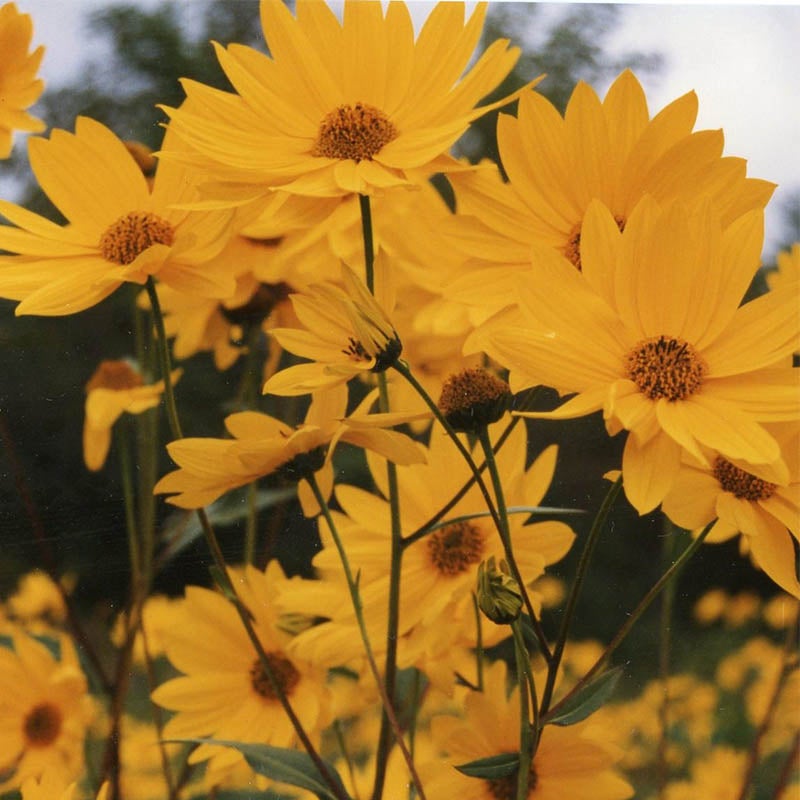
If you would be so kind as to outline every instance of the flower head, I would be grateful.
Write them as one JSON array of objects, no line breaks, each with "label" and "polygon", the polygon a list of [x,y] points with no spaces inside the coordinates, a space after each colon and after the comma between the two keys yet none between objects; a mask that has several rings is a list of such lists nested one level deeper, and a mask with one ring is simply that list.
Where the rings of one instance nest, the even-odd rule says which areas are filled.
[{"label": "flower head", "polygon": [[173,288],[221,298],[233,293],[233,277],[203,270],[202,265],[220,251],[228,240],[231,211],[184,210],[176,206],[193,200],[196,190],[184,169],[173,163],[160,163],[151,187],[129,149],[109,129],[88,117],[78,117],[75,133],[55,129],[49,139],[35,138],[29,141],[29,159],[40,186],[69,222],[63,227],[8,201],[0,201],[0,213],[16,226],[0,226],[0,248],[17,255],[0,256],[0,297],[21,301],[16,314],[62,315],[76,313],[99,303],[125,282],[144,284],[152,274]]},{"label": "flower head", "polygon": [[42,45],[29,53],[33,29],[30,15],[19,13],[15,3],[11,2],[0,7],[0,158],[7,158],[11,152],[14,130],[40,132],[45,127],[43,122],[24,111],[38,99],[44,88],[43,81],[36,77],[45,50]]},{"label": "flower head", "polygon": [[[145,386],[142,375],[126,360],[104,360],[99,366],[86,385],[85,419],[83,433],[83,444],[84,460],[88,470],[97,471],[104,465],[111,444],[111,428],[123,413],[139,414],[158,405],[164,390],[164,380]],[[180,376],[181,370],[174,370],[170,379],[174,384]]]},{"label": "flower head", "polygon": [[504,40],[495,41],[470,68],[470,60],[480,38],[487,5],[480,4],[465,23],[463,2],[441,2],[435,7],[416,39],[406,3],[392,3],[384,10],[378,1],[346,0],[342,23],[324,2],[299,0],[295,18],[282,2],[261,0],[261,21],[271,57],[240,45],[216,46],[217,57],[237,93],[225,93],[187,79],[182,82],[188,99],[182,108],[168,110],[171,127],[197,154],[181,154],[182,159],[189,160],[223,180],[242,184],[244,198],[267,192],[269,186],[318,197],[377,192],[388,187],[419,182],[450,164],[443,156],[473,120],[510,99],[477,108],[475,104],[496,88],[513,68],[519,53]]},{"label": "flower head", "polygon": [[402,345],[385,308],[369,291],[350,268],[342,265],[343,289],[329,283],[313,286],[308,292],[295,294],[291,298],[297,317],[307,330],[279,328],[270,331],[284,349],[303,357],[313,359],[312,363],[297,365],[277,373],[266,382],[263,392],[281,395],[298,395],[321,390],[346,382],[356,375],[387,371],[402,354]]},{"label": "flower head", "polygon": [[559,392],[578,394],[555,411],[524,415],[571,419],[602,409],[609,434],[629,430],[622,465],[627,497],[641,514],[657,506],[669,490],[679,470],[682,449],[705,461],[701,445],[727,458],[782,469],[780,447],[761,424],[800,417],[798,371],[784,365],[797,345],[800,322],[793,290],[775,291],[738,307],[759,263],[762,238],[762,213],[754,210],[724,229],[709,202],[688,206],[678,202],[662,207],[649,198],[640,204],[621,233],[610,212],[599,202],[591,204],[583,224],[583,276],[564,257],[545,250],[536,251],[537,273],[520,281],[521,311],[498,321],[483,339],[488,352],[511,370],[510,383],[514,391],[539,383],[555,387]]}]

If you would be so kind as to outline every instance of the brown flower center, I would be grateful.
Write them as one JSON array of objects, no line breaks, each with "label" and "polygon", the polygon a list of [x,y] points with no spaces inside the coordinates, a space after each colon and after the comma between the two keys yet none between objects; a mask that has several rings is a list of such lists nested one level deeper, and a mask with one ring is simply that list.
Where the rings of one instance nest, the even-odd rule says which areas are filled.
[{"label": "brown flower center", "polygon": [[639,343],[628,355],[626,361],[626,370],[628,376],[645,396],[653,400],[664,398],[669,401],[684,400],[696,392],[702,384],[707,368],[705,363],[691,344],[680,339],[665,336],[647,338]]},{"label": "brown flower center", "polygon": [[106,260],[123,266],[131,263],[143,252],[156,243],[171,246],[174,240],[174,230],[171,224],[151,212],[135,211],[121,217],[108,228],[101,237],[100,246],[101,254]]},{"label": "brown flower center", "polygon": [[732,494],[737,498],[751,501],[755,501],[767,499],[773,495],[776,489],[777,485],[759,478],[743,470],[720,456],[715,459],[713,473],[723,490]]},{"label": "brown flower center", "polygon": [[398,131],[386,114],[379,109],[365,103],[358,103],[354,105],[344,104],[328,114],[323,120],[311,152],[312,156],[340,159],[351,159],[357,161],[370,160],[387,144],[398,137]]},{"label": "brown flower center", "polygon": [[99,388],[118,390],[124,390],[133,388],[143,385],[143,378],[126,360],[104,360],[100,364],[86,385],[86,392]]},{"label": "brown flower center", "polygon": [[466,522],[458,522],[446,526],[429,535],[427,544],[430,561],[441,574],[448,576],[456,576],[468,570],[471,565],[479,563],[482,558],[484,547],[484,538],[480,529]]},{"label": "brown flower center", "polygon": [[439,400],[438,406],[444,416],[455,429],[461,431],[475,431],[498,420],[507,409],[511,396],[508,384],[485,369],[479,368],[469,368],[451,375],[445,380]]},{"label": "brown flower center", "polygon": [[[502,778],[486,780],[487,788],[490,795],[497,800],[515,800],[517,793],[518,768],[511,774]],[[535,789],[537,784],[537,776],[533,764],[529,768],[528,791],[528,798]]]},{"label": "brown flower center", "polygon": [[60,709],[52,704],[44,702],[33,707],[25,718],[23,728],[26,747],[46,747],[52,744],[60,734],[62,725],[62,715]]},{"label": "brown flower center", "polygon": [[[278,652],[266,653],[266,658],[272,676],[285,695],[290,696],[300,679],[300,675],[290,660]],[[252,687],[259,695],[267,700],[277,700],[278,696],[272,681],[265,671],[260,659],[256,659],[249,671]]]},{"label": "brown flower center", "polygon": [[[581,242],[582,222],[578,222],[571,230],[563,250],[565,256],[580,272],[582,269],[581,252],[580,248]],[[617,215],[614,218],[620,231],[624,231],[626,222],[625,218]]]}]

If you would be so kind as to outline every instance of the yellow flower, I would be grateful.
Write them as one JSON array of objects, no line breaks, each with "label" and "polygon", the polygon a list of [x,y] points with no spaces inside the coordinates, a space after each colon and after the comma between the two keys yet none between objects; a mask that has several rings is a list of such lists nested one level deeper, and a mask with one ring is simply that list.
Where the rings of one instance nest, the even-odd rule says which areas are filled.
[{"label": "yellow flower", "polygon": [[29,53],[33,29],[31,18],[28,14],[19,14],[16,4],[12,2],[0,7],[0,158],[7,158],[11,152],[13,130],[40,132],[45,127],[43,122],[24,111],[38,99],[44,88],[43,82],[36,77],[44,52],[44,47],[40,46]]},{"label": "yellow flower", "polygon": [[704,757],[693,761],[690,768],[691,779],[687,781],[678,781],[671,783],[666,787],[665,800],[694,800],[701,797],[705,800],[737,800],[740,794],[749,755],[743,751],[737,751],[727,747],[717,747]]},{"label": "yellow flower", "polygon": [[[32,623],[43,620],[52,624],[62,623],[66,617],[66,608],[62,592],[49,575],[43,571],[37,569],[26,574],[20,578],[16,592],[7,600],[9,615],[24,625],[28,629]],[[74,581],[68,578],[62,580],[68,592]]]},{"label": "yellow flower", "polygon": [[233,278],[205,271],[203,264],[219,252],[226,243],[232,215],[229,211],[192,211],[175,208],[193,199],[196,191],[185,170],[175,163],[160,164],[151,188],[131,152],[109,129],[88,117],[78,117],[75,134],[60,130],[53,131],[50,139],[36,138],[29,141],[29,159],[40,186],[69,222],[62,227],[9,201],[0,201],[0,213],[18,227],[0,226],[0,248],[19,255],[0,256],[0,297],[21,301],[16,314],[61,315],[76,313],[97,304],[127,281],[143,285],[151,274],[173,288],[221,298],[233,292]]},{"label": "yellow flower", "polygon": [[264,385],[263,392],[284,395],[299,395],[323,390],[345,383],[355,376],[386,371],[396,362],[402,351],[402,344],[387,314],[389,302],[378,287],[385,283],[382,278],[376,281],[376,288],[383,302],[377,300],[349,267],[342,265],[342,279],[344,290],[330,283],[316,285],[307,292],[294,294],[291,298],[296,315],[307,330],[277,328],[270,331],[284,349],[314,361],[287,368],[271,377]]},{"label": "yellow flower", "polygon": [[746,160],[722,156],[724,134],[721,130],[692,132],[698,109],[697,98],[693,91],[679,98],[651,119],[642,87],[629,69],[616,78],[602,102],[585,82],[577,83],[563,118],[545,97],[529,90],[520,97],[517,119],[504,113],[498,119],[498,148],[509,182],[504,184],[495,167],[454,174],[451,179],[456,190],[459,213],[455,218],[453,245],[469,259],[463,277],[450,288],[451,297],[480,309],[486,316],[515,301],[513,279],[518,273],[537,272],[530,258],[530,246],[536,244],[554,248],[581,269],[581,235],[585,214],[592,200],[600,200],[609,210],[619,226],[623,228],[638,202],[648,193],[661,203],[705,194],[711,196],[725,226],[749,210],[764,207],[776,186],[766,181],[746,178]]},{"label": "yellow flower", "polygon": [[[157,406],[164,391],[164,380],[145,386],[142,376],[127,360],[104,360],[99,366],[86,385],[85,418],[83,433],[83,448],[85,464],[89,470],[96,471],[102,468],[106,460],[111,442],[111,429],[123,413],[138,414]],[[181,375],[181,370],[174,370],[170,380],[175,383]]]},{"label": "yellow flower", "polygon": [[[447,762],[424,768],[422,778],[429,797],[458,797],[462,800],[515,800],[517,774],[494,780],[467,777],[453,767],[499,754],[519,752],[519,701],[516,688],[507,697],[505,664],[497,661],[485,674],[485,692],[471,692],[466,698],[464,719],[442,716],[433,719],[431,728],[435,742],[447,753]],[[590,797],[594,800],[624,800],[633,796],[633,788],[616,772],[615,765],[622,757],[622,750],[611,744],[588,722],[566,727],[546,726],[531,764],[527,800],[561,800]]]},{"label": "yellow flower", "polygon": [[27,635],[20,633],[12,637],[14,650],[0,647],[0,792],[19,786],[28,779],[41,776],[47,769],[66,782],[76,779],[82,770],[85,732],[92,715],[86,680],[71,642],[65,637],[59,639],[60,659],[56,659],[47,647]]},{"label": "yellow flower", "polygon": [[[24,782],[21,788],[22,800],[76,800],[77,784],[73,782],[67,784],[57,771],[47,771],[39,778],[33,777]],[[96,796],[96,800],[107,800],[109,792],[109,785],[106,781],[100,788]]]},{"label": "yellow flower", "polygon": [[793,285],[797,288],[797,282],[800,281],[800,243],[794,243],[789,250],[779,252],[776,257],[777,267],[777,271],[772,271],[767,274],[767,282],[769,286],[773,290],[785,285]]},{"label": "yellow flower", "polygon": [[690,207],[677,202],[663,208],[650,199],[641,202],[621,233],[610,212],[597,201],[590,206],[582,226],[583,275],[566,259],[550,250],[536,250],[537,274],[520,279],[521,311],[495,323],[479,340],[490,355],[511,369],[510,381],[513,391],[541,383],[576,396],[553,412],[524,414],[559,419],[579,417],[602,409],[609,434],[629,429],[622,465],[626,495],[642,514],[659,505],[678,475],[682,448],[704,462],[703,446],[719,452],[723,457],[771,468],[777,476],[785,472],[778,443],[760,423],[799,418],[798,371],[784,366],[797,344],[800,323],[794,290],[775,291],[738,307],[758,266],[762,237],[762,212],[751,212],[724,229],[708,201]]},{"label": "yellow flower", "polygon": [[371,194],[388,187],[415,183],[451,165],[443,156],[474,119],[513,98],[475,108],[476,103],[496,88],[510,72],[520,52],[505,40],[495,41],[470,68],[470,58],[480,38],[487,4],[480,4],[465,24],[463,2],[441,2],[435,7],[416,40],[409,11],[404,3],[391,3],[384,13],[381,3],[346,0],[342,24],[327,5],[316,0],[300,0],[296,19],[282,2],[261,0],[261,21],[271,57],[240,45],[216,46],[217,57],[237,93],[225,93],[186,79],[183,83],[188,102],[180,109],[166,109],[171,118],[170,126],[198,155],[180,154],[223,180],[243,186],[243,196],[253,198],[271,186],[295,193],[324,197],[354,193]]},{"label": "yellow flower", "polygon": [[786,591],[800,599],[800,584],[796,576],[793,538],[800,541],[800,427],[794,422],[766,426],[780,445],[788,471],[788,480],[776,482],[776,474],[757,469],[743,462],[710,455],[704,463],[685,454],[671,490],[664,499],[663,510],[677,525],[696,531],[717,518],[706,542],[722,542],[741,532],[745,551],[749,551],[755,563]]},{"label": "yellow flower", "polygon": [[[183,674],[160,685],[152,694],[154,702],[176,712],[162,732],[165,739],[206,737],[243,742],[260,742],[280,747],[292,747],[296,741],[296,734],[258,657],[235,608],[223,595],[207,589],[189,586],[182,607],[182,622],[165,632],[165,650],[170,662]],[[311,737],[315,739],[329,720],[329,696],[324,671],[301,659],[289,656],[286,649],[291,637],[281,627],[274,599],[280,583],[286,580],[276,562],[272,562],[264,573],[248,565],[243,571],[231,571],[231,577],[243,602],[252,615],[254,628],[272,669],[297,716]],[[208,745],[202,745],[189,756],[192,764],[207,759],[220,750]],[[240,757],[233,751],[226,751],[229,758]]]},{"label": "yellow flower", "polygon": [[241,412],[226,417],[225,424],[234,439],[186,438],[167,445],[170,456],[181,468],[161,478],[153,492],[173,494],[167,501],[184,508],[200,508],[214,501],[226,492],[278,471],[284,478],[299,482],[298,495],[306,515],[316,514],[319,510],[307,480],[312,473],[324,494],[329,494],[333,484],[332,454],[337,443],[341,441],[378,452],[398,463],[416,463],[422,459],[421,451],[411,439],[397,432],[359,425],[357,414],[346,418],[347,390],[345,386],[339,386],[314,395],[304,423],[294,428],[275,418],[256,412]]}]

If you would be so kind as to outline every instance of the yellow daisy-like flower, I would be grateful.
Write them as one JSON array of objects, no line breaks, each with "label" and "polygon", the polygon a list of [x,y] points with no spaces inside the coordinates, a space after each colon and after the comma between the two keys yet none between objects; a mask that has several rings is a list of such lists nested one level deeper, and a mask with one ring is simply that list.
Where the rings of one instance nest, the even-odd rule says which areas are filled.
[{"label": "yellow daisy-like flower", "polygon": [[[342,279],[344,289],[329,283],[316,285],[307,292],[294,294],[291,298],[296,315],[307,330],[277,328],[270,331],[284,349],[314,361],[287,368],[271,377],[263,387],[263,392],[284,395],[300,395],[323,390],[346,382],[355,376],[386,371],[396,362],[402,351],[402,344],[388,316],[389,301],[381,289],[387,283],[382,277],[375,283],[380,300],[375,298],[349,267],[342,265]],[[378,273],[384,273],[378,260]]]},{"label": "yellow daisy-like flower", "polygon": [[494,90],[512,70],[520,50],[508,47],[508,40],[496,40],[470,68],[470,61],[481,35],[487,4],[480,4],[465,23],[463,2],[441,2],[433,9],[415,42],[412,19],[404,2],[392,2],[384,12],[381,2],[345,1],[343,23],[323,1],[299,0],[295,18],[282,2],[261,0],[261,20],[271,58],[242,45],[216,46],[217,58],[237,93],[225,93],[187,79],[182,82],[189,102],[179,109],[166,109],[171,118],[170,126],[199,156],[181,155],[226,182],[242,185],[243,197],[251,199],[275,186],[294,193],[324,197],[354,193],[371,194],[389,187],[416,183],[452,164],[443,156],[474,119],[514,98],[475,108],[477,102]]},{"label": "yellow daisy-like flower", "polygon": [[705,800],[735,800],[739,798],[747,766],[748,754],[744,751],[737,751],[727,747],[718,747],[705,756],[692,762],[690,770],[691,776],[690,780],[672,782],[665,787],[665,800],[694,800],[701,797]]},{"label": "yellow daisy-like flower", "polygon": [[775,482],[775,475],[767,471],[759,471],[746,463],[710,454],[704,463],[685,455],[671,490],[665,498],[662,508],[669,518],[682,527],[695,531],[717,518],[706,542],[722,542],[741,532],[743,549],[749,552],[756,564],[787,592],[800,599],[800,586],[795,569],[794,540],[800,540],[800,428],[797,423],[772,424],[767,428],[780,445],[788,471],[788,481]]},{"label": "yellow daisy-like flower", "polygon": [[59,639],[60,659],[55,658],[47,647],[21,632],[12,637],[14,649],[0,648],[0,792],[19,786],[31,777],[40,777],[47,769],[66,783],[77,778],[84,767],[83,751],[85,734],[92,714],[86,680],[71,642],[65,637]]},{"label": "yellow daisy-like flower", "polygon": [[799,371],[783,366],[797,345],[800,323],[794,290],[775,291],[738,307],[757,268],[763,235],[761,211],[751,212],[724,229],[708,201],[691,207],[676,203],[662,208],[649,198],[640,204],[621,233],[611,213],[597,201],[590,206],[582,227],[583,276],[567,259],[546,248],[536,252],[537,276],[520,280],[521,312],[507,324],[498,323],[482,338],[488,353],[510,368],[512,390],[543,383],[576,396],[553,412],[525,414],[567,420],[602,409],[609,434],[629,429],[622,465],[626,494],[636,509],[642,514],[659,505],[678,475],[682,448],[704,462],[703,446],[716,451],[725,458],[771,467],[785,476],[779,445],[760,423],[796,419],[800,416]]},{"label": "yellow daisy-like flower", "polygon": [[[46,572],[36,569],[22,576],[19,580],[16,591],[8,598],[7,605],[9,616],[29,630],[43,622],[47,625],[59,625],[66,619],[66,607],[63,594],[59,587]],[[68,593],[74,587],[74,577],[65,576],[61,579],[62,585]]]},{"label": "yellow daisy-like flower", "polygon": [[187,438],[173,442],[167,446],[170,455],[181,468],[161,478],[153,492],[173,494],[167,501],[184,508],[200,508],[214,501],[226,492],[278,471],[285,478],[299,482],[298,495],[306,515],[316,514],[319,510],[307,480],[312,473],[324,494],[329,494],[333,485],[332,453],[337,443],[341,441],[375,451],[400,464],[417,463],[423,458],[419,447],[408,437],[398,432],[358,425],[358,414],[346,418],[347,387],[339,386],[314,395],[304,423],[294,428],[275,418],[256,412],[241,412],[226,417],[225,424],[234,439]]},{"label": "yellow daisy-like flower", "polygon": [[[234,606],[220,593],[193,586],[187,588],[182,610],[183,624],[175,625],[165,636],[166,656],[183,675],[165,682],[152,693],[153,701],[176,712],[164,728],[163,737],[169,739],[206,737],[243,742],[260,742],[279,747],[292,747],[296,742],[296,734],[257,655]],[[285,579],[277,562],[272,562],[264,573],[250,566],[231,575],[241,599],[252,615],[254,628],[273,672],[297,716],[310,736],[316,737],[329,720],[329,696],[324,671],[301,659],[288,656],[286,648],[291,638],[281,627],[274,599],[280,583]],[[209,745],[202,745],[189,756],[192,763],[208,759],[220,750]],[[225,751],[225,757],[240,760],[241,756],[235,751]]]},{"label": "yellow daisy-like flower", "polygon": [[28,53],[34,31],[30,15],[19,13],[14,2],[0,6],[0,158],[8,158],[12,148],[14,130],[41,132],[45,126],[42,121],[24,111],[38,99],[44,88],[44,82],[36,77],[44,52],[44,47],[40,46]]},{"label": "yellow daisy-like flower", "polygon": [[0,201],[0,213],[18,227],[0,226],[0,248],[18,255],[0,256],[0,297],[21,301],[16,314],[61,315],[76,313],[97,304],[127,281],[143,285],[151,274],[173,288],[221,298],[233,292],[233,278],[204,270],[202,265],[220,251],[227,241],[232,215],[230,211],[190,211],[175,207],[193,200],[196,192],[184,169],[173,163],[160,165],[151,188],[131,152],[108,128],[89,118],[79,116],[74,134],[58,129],[48,139],[36,138],[29,141],[29,159],[42,189],[69,222],[62,227],[9,201]]},{"label": "yellow daisy-like flower", "polygon": [[[507,697],[506,688],[506,668],[504,662],[497,662],[485,672],[484,692],[471,692],[466,698],[464,719],[442,716],[433,719],[431,727],[434,740],[447,753],[447,762],[420,768],[426,792],[430,797],[457,797],[463,800],[514,800],[517,796],[517,774],[490,780],[463,775],[453,767],[491,756],[519,753],[520,713],[516,687]],[[527,800],[559,800],[585,798],[596,800],[624,800],[633,796],[633,789],[617,772],[615,766],[624,751],[609,743],[588,721],[567,727],[545,726],[531,764]]]},{"label": "yellow daisy-like flower", "polygon": [[[86,385],[85,419],[83,433],[83,450],[85,464],[89,470],[96,471],[102,468],[106,460],[111,442],[111,431],[114,424],[124,413],[139,414],[158,405],[164,390],[164,380],[145,386],[142,375],[126,360],[104,360],[99,366]],[[174,370],[170,379],[174,384],[181,375],[181,370]]]},{"label": "yellow daisy-like flower", "polygon": [[721,130],[692,132],[698,109],[697,97],[692,91],[671,103],[651,119],[642,87],[629,69],[616,78],[602,102],[585,82],[578,82],[563,117],[547,99],[535,92],[525,92],[520,98],[517,118],[504,114],[498,118],[498,148],[509,183],[504,183],[495,168],[453,174],[451,178],[456,190],[459,213],[452,224],[453,244],[469,261],[464,267],[465,274],[449,290],[458,300],[481,308],[486,315],[514,302],[514,276],[532,270],[530,247],[535,244],[551,246],[580,269],[582,262],[582,226],[589,204],[596,199],[602,201],[622,229],[639,201],[648,193],[661,203],[706,194],[712,197],[725,225],[750,210],[764,207],[776,186],[766,181],[747,178],[745,159],[722,156],[724,138]]}]

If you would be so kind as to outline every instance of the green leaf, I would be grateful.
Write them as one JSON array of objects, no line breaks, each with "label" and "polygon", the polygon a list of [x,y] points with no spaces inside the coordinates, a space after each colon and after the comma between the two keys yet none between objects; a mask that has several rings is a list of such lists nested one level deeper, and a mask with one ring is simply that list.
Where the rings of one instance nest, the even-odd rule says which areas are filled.
[{"label": "green leaf", "polygon": [[491,780],[504,778],[512,775],[518,770],[519,762],[519,753],[505,753],[483,758],[461,765],[454,766],[458,771],[467,776]]},{"label": "green leaf", "polygon": [[564,726],[575,724],[587,718],[604,704],[613,693],[619,680],[623,673],[623,666],[618,666],[595,677],[586,684],[578,693],[559,708],[557,714],[547,720],[548,723]]},{"label": "green leaf", "polygon": [[[277,781],[302,788],[312,792],[323,800],[336,800],[336,796],[322,777],[313,761],[307,753],[296,750],[275,747],[264,744],[252,744],[226,740],[204,739],[187,739],[169,740],[179,742],[226,746],[237,750],[243,755],[251,768],[256,772]],[[349,797],[335,768],[329,762],[322,760],[331,777],[341,791],[341,796]]]}]

